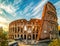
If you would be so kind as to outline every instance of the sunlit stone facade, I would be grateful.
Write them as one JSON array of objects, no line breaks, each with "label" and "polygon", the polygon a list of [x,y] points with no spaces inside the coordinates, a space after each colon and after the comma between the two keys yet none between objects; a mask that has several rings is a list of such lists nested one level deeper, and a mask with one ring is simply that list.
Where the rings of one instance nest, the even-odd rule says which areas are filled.
[{"label": "sunlit stone facade", "polygon": [[[50,38],[56,38],[56,35],[58,35],[58,30],[57,32],[58,28],[57,18],[58,20],[57,16],[56,9],[52,3],[48,2],[44,7],[42,15],[42,20],[41,18],[42,24],[42,25],[41,29],[38,34],[38,39],[37,37],[38,41],[41,37],[41,39],[45,39],[46,37]],[[49,37],[49,36],[50,36],[51,37]]]},{"label": "sunlit stone facade", "polygon": [[9,38],[12,39],[17,39],[22,38],[24,40],[35,40],[48,39],[52,39],[58,37],[55,35],[58,35],[58,30],[57,32],[58,28],[57,17],[56,9],[53,5],[53,3],[52,5],[49,1],[44,7],[43,9],[42,18],[40,19],[32,19],[29,21],[28,21],[24,19],[17,20],[10,23],[9,26]]},{"label": "sunlit stone facade", "polygon": [[20,38],[25,39],[36,40],[37,38],[38,32],[40,29],[41,20],[37,19],[32,19],[29,21],[28,21],[24,19],[19,19],[21,20],[12,21],[14,22],[10,23],[9,30],[9,38],[13,39],[17,39]]}]

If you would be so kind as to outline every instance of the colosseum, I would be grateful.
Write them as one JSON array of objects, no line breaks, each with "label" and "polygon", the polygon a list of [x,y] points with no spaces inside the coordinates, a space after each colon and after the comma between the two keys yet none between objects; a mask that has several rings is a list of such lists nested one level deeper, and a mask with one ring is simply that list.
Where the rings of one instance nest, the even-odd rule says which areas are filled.
[{"label": "colosseum", "polygon": [[22,19],[16,20],[10,23],[9,26],[9,39],[17,39],[21,38],[23,40],[31,40],[32,41],[33,40],[38,41],[36,40],[48,39],[52,39],[57,37],[58,33],[57,29],[58,31],[58,25],[57,20],[58,20],[55,6],[51,3],[49,1],[46,5],[45,3],[44,9],[43,7],[42,18],[40,19],[34,19],[32,18],[31,20],[27,21],[26,19]]}]

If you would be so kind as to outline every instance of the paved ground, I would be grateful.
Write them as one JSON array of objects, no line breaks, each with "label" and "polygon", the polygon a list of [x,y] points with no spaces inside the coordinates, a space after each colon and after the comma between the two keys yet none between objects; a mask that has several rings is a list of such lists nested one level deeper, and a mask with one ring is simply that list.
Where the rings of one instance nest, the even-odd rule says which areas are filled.
[{"label": "paved ground", "polygon": [[32,45],[27,45],[23,43],[18,43],[19,46],[30,46]]},{"label": "paved ground", "polygon": [[46,43],[34,44],[28,45],[24,43],[19,42],[19,44],[18,42],[19,46],[48,46],[48,43]]}]

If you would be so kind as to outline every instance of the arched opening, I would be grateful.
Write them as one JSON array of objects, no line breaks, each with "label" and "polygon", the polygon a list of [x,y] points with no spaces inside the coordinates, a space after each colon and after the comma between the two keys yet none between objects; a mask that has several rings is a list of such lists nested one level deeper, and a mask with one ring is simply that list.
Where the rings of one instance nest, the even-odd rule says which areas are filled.
[{"label": "arched opening", "polygon": [[21,39],[23,39],[23,35],[21,35]]},{"label": "arched opening", "polygon": [[33,41],[35,39],[35,35],[33,33]]},{"label": "arched opening", "polygon": [[31,35],[28,35],[28,40],[31,40]]},{"label": "arched opening", "polygon": [[24,35],[24,39],[26,39],[26,35]]}]

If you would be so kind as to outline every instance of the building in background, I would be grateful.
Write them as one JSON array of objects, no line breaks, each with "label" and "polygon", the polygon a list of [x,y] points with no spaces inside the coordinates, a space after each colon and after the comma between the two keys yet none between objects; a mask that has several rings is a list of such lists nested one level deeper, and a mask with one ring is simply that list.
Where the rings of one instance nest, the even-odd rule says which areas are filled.
[{"label": "building in background", "polygon": [[52,39],[57,37],[58,33],[57,29],[58,31],[58,26],[57,19],[58,21],[57,16],[56,9],[52,3],[48,2],[44,7],[42,15],[42,18],[40,19],[33,19],[33,18],[29,21],[28,21],[24,19],[17,20],[10,23],[9,26],[9,38],[12,39],[17,39],[22,38],[24,40],[32,40],[30,41],[35,40],[38,41],[36,40],[47,39]]}]

